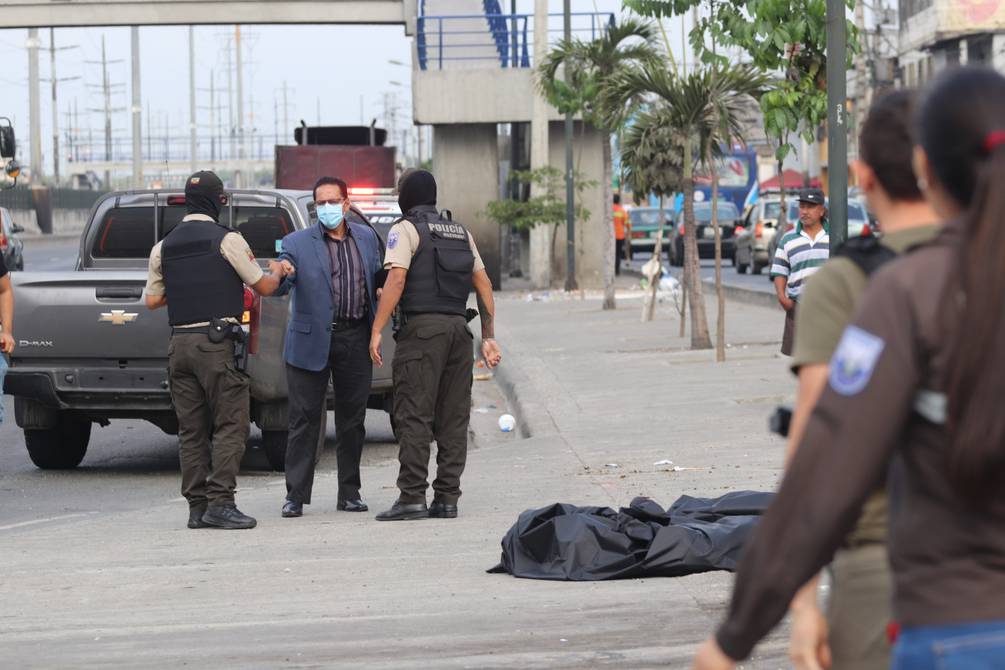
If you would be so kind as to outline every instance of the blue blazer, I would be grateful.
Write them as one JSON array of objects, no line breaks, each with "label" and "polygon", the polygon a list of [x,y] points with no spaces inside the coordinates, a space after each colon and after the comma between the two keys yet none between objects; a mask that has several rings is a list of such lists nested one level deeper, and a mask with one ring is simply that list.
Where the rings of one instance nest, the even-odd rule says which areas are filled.
[{"label": "blue blazer", "polygon": [[[334,318],[334,296],[331,284],[331,260],[319,223],[287,235],[282,240],[282,251],[277,260],[290,260],[297,272],[285,278],[275,295],[283,295],[292,291],[291,313],[284,346],[284,359],[290,365],[312,371],[320,371],[328,365],[332,322]],[[378,277],[382,275],[382,247],[379,237],[370,226],[349,221],[349,226],[364,265],[366,289],[369,300],[368,320],[371,327],[376,311],[376,290],[381,287]]]}]

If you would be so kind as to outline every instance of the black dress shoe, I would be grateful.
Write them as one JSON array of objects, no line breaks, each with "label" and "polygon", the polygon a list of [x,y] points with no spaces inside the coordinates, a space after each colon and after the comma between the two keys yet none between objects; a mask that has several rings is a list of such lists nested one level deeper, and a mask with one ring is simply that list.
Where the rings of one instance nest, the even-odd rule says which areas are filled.
[{"label": "black dress shoe", "polygon": [[363,498],[358,498],[354,499],[340,500],[337,503],[337,511],[356,512],[365,512],[369,509]]},{"label": "black dress shoe", "polygon": [[197,505],[199,506],[190,507],[190,514],[187,526],[190,529],[208,528],[210,526],[202,521],[202,518],[207,508],[207,505]]},{"label": "black dress shoe", "polygon": [[233,503],[228,504],[214,505],[210,504],[202,518],[202,522],[212,527],[222,529],[249,529],[253,528],[257,525],[257,521],[252,517],[246,515],[239,511]]},{"label": "black dress shoe", "polygon": [[282,517],[286,518],[301,517],[303,514],[303,504],[298,502],[287,500],[282,509]]},{"label": "black dress shoe", "polygon": [[396,501],[393,506],[389,509],[376,515],[376,520],[381,521],[415,520],[428,518],[429,512],[425,502],[419,503],[403,503]]},{"label": "black dress shoe", "polygon": [[429,506],[428,513],[429,517],[434,518],[456,518],[458,514],[458,509],[456,504],[449,504],[437,501],[435,501]]}]

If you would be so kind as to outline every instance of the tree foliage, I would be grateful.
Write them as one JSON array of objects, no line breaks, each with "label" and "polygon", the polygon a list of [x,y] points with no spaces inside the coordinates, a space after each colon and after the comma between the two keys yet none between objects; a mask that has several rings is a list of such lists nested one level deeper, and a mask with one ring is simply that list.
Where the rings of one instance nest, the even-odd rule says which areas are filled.
[{"label": "tree foliage", "polygon": [[[721,47],[738,48],[748,55],[752,65],[763,71],[781,75],[775,87],[760,98],[766,134],[777,142],[776,158],[780,161],[793,149],[788,138],[799,133],[811,143],[816,130],[827,119],[826,72],[826,0],[711,0],[709,15],[701,17],[690,33],[691,47],[704,63],[723,62],[726,57],[709,49],[709,41]],[[644,16],[659,18],[683,15],[693,7],[705,7],[709,0],[624,0],[625,6]],[[848,21],[848,65],[857,46],[857,33],[854,25]],[[849,8],[853,8],[855,0],[845,0]]]},{"label": "tree foliage", "polygon": [[[539,225],[558,225],[566,223],[566,207],[564,173],[556,168],[548,166],[528,171],[513,171],[512,176],[518,183],[539,187],[534,189],[535,195],[524,201],[506,199],[489,202],[483,213],[485,217],[501,226],[513,226],[520,230],[527,230]],[[581,195],[584,190],[595,187],[597,182],[582,179],[577,173],[574,177],[574,188],[577,194],[576,202],[581,203]],[[591,213],[579,203],[573,212],[577,220],[584,221],[589,219]]]}]

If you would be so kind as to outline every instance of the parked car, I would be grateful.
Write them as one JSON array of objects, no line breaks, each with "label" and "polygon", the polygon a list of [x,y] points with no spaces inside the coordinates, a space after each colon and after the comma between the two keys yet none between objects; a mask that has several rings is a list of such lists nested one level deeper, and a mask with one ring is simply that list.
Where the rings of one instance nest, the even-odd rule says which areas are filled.
[{"label": "parked car", "polygon": [[[184,195],[176,191],[133,191],[108,193],[95,204],[81,238],[77,263],[74,271],[17,273],[13,276],[18,344],[12,356],[4,390],[15,397],[15,419],[23,431],[29,456],[39,468],[73,468],[85,456],[93,423],[106,426],[111,419],[145,419],[172,435],[179,429],[171,402],[166,369],[170,331],[166,310],[148,311],[143,302],[148,256],[153,245],[179,224],[186,212]],[[287,392],[283,348],[290,308],[290,296],[260,298],[246,287],[244,322],[248,335],[251,419],[262,430],[262,442],[269,464],[278,471],[284,468],[287,437]],[[280,240],[288,233],[316,224],[312,192],[263,189],[233,191],[220,220],[244,236],[260,264],[277,256]],[[375,368],[368,408],[391,410],[392,400],[391,366]],[[392,358],[394,342],[389,327],[384,336],[385,357]],[[356,207],[349,219],[366,224],[366,216]]]},{"label": "parked car", "polygon": [[781,200],[777,196],[761,197],[748,211],[736,233],[733,264],[739,274],[745,274],[749,268],[753,274],[761,274],[763,268],[770,265],[772,244],[776,234],[781,207]]},{"label": "parked car", "polygon": [[24,232],[23,228],[15,223],[10,211],[6,208],[0,208],[0,253],[3,257],[4,263],[9,270],[24,271],[23,242],[15,236]]},{"label": "parked car", "polygon": [[[633,253],[639,251],[654,252],[659,225],[660,209],[651,207],[635,207],[628,211],[629,221],[631,225],[631,249]],[[672,224],[673,208],[664,208],[663,213],[664,218],[663,251],[669,253],[668,246],[672,231]]]},{"label": "parked car", "polygon": [[[695,202],[694,211],[699,258],[714,258],[715,252],[714,226],[712,224],[712,202]],[[719,224],[721,236],[721,251],[723,259],[731,259],[735,251],[735,228],[740,222],[740,215],[736,205],[729,201],[719,200],[717,207],[717,220]],[[671,264],[679,267],[684,265],[684,238],[685,230],[684,211],[682,210],[677,216],[673,231],[670,259]]]}]

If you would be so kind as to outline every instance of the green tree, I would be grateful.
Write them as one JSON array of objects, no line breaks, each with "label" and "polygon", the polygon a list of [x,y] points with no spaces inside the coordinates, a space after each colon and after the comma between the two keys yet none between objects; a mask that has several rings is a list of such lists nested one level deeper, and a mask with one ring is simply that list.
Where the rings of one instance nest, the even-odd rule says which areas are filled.
[{"label": "green tree", "polygon": [[[664,105],[656,105],[639,112],[632,120],[631,125],[623,132],[622,153],[622,166],[624,183],[630,187],[637,200],[649,194],[659,197],[659,223],[653,256],[647,274],[649,293],[643,307],[642,321],[651,321],[654,315],[657,288],[662,272],[662,243],[665,225],[664,200],[683,189],[683,162],[679,135],[672,128]],[[681,307],[681,316],[683,328],[684,311]]]},{"label": "green tree", "polygon": [[615,269],[612,200],[612,156],[610,135],[621,127],[625,117],[613,109],[601,110],[596,103],[599,94],[611,78],[629,69],[658,61],[660,57],[656,44],[657,29],[651,24],[632,19],[608,25],[599,37],[589,42],[576,38],[558,43],[538,67],[537,78],[539,89],[549,102],[561,112],[579,115],[584,121],[603,131],[603,187],[605,207],[602,219],[604,246],[604,309],[615,309]]},{"label": "green tree", "polygon": [[[775,87],[760,97],[765,133],[775,141],[779,175],[785,158],[793,148],[790,139],[801,134],[807,142],[814,142],[816,130],[827,120],[826,67],[826,0],[624,0],[624,6],[646,17],[660,18],[683,15],[692,8],[709,5],[709,14],[701,18],[689,34],[692,47],[703,63],[724,62],[725,58],[709,48],[707,44],[739,48],[748,55],[752,64],[763,72],[782,74]],[[847,29],[849,62],[857,50],[858,36],[856,27],[849,20]],[[854,8],[854,0],[844,0],[849,8]],[[783,182],[782,201],[782,217],[785,213]]]},{"label": "green tree", "polygon": [[[521,231],[540,226],[550,226],[552,230],[552,248],[554,248],[556,235],[560,226],[566,223],[566,204],[563,172],[555,168],[549,166],[529,171],[514,171],[510,177],[518,183],[533,186],[534,195],[525,201],[508,199],[489,202],[481,215],[500,226],[512,226]],[[574,218],[581,223],[589,220],[590,211],[582,205],[582,193],[586,190],[594,187],[597,182],[582,179],[580,173],[575,173],[573,183],[577,204],[574,210]],[[553,268],[554,273],[558,274],[557,268]]]},{"label": "green tree", "polygon": [[721,154],[720,146],[742,136],[741,110],[756,96],[762,94],[768,79],[750,66],[730,67],[710,66],[684,76],[679,76],[662,65],[651,65],[626,71],[612,77],[601,93],[601,105],[617,108],[624,106],[626,101],[644,98],[658,110],[660,117],[669,129],[682,155],[682,166],[685,232],[684,282],[691,308],[691,348],[711,348],[701,280],[694,214],[694,170],[697,164],[717,170],[716,160]]}]

